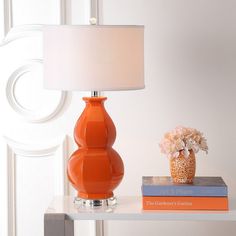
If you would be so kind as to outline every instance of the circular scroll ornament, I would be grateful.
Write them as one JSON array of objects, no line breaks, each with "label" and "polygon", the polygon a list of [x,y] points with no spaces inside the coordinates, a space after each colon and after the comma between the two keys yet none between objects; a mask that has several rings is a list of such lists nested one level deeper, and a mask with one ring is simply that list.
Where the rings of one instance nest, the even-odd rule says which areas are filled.
[{"label": "circular scroll ornament", "polygon": [[8,80],[6,88],[6,93],[7,99],[9,103],[13,110],[24,118],[29,122],[39,123],[47,121],[51,119],[57,115],[62,109],[66,101],[67,93],[63,91],[51,91],[43,89],[42,74],[42,60],[33,60],[28,63],[22,66],[15,70],[11,75]]}]

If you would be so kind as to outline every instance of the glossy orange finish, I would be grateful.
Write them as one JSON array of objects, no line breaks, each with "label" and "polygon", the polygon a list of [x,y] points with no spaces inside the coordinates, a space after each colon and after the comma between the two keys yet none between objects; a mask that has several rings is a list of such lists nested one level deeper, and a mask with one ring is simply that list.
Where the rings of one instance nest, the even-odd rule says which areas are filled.
[{"label": "glossy orange finish", "polygon": [[116,130],[114,124],[104,107],[104,101],[107,97],[86,97],[82,99],[86,102],[86,107],[77,122],[74,131],[74,135],[75,141],[80,148],[72,154],[69,160],[67,171],[69,179],[74,188],[78,190],[78,197],[86,199],[106,199],[113,196],[113,190],[118,186],[122,179],[124,174],[124,168],[122,160],[118,153],[112,148],[116,135]]}]

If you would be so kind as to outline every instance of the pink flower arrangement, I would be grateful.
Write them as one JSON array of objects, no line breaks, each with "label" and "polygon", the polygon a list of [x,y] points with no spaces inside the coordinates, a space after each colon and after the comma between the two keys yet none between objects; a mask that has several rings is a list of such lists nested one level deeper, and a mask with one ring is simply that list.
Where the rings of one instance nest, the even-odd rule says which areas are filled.
[{"label": "pink flower arrangement", "polygon": [[196,154],[200,149],[208,153],[208,151],[207,140],[204,138],[202,133],[197,130],[193,128],[187,128],[182,126],[178,126],[173,130],[165,134],[164,137],[159,145],[162,153],[167,155],[170,158],[178,158],[181,151],[186,158],[188,157],[190,152],[188,151],[192,150]]}]

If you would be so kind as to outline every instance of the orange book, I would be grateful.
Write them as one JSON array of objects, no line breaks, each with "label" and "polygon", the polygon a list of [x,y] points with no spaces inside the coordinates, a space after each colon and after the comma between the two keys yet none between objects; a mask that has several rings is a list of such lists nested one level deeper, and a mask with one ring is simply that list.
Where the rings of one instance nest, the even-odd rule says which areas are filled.
[{"label": "orange book", "polygon": [[155,196],[150,197],[148,196],[143,196],[143,209],[146,210],[228,210],[228,197],[184,197]]}]

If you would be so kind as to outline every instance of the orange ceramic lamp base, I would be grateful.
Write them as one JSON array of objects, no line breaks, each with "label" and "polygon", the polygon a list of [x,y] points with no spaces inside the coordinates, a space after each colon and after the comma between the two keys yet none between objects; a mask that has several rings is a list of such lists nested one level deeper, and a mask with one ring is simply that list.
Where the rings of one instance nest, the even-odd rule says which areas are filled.
[{"label": "orange ceramic lamp base", "polygon": [[110,117],[106,111],[103,104],[107,97],[86,97],[82,99],[86,102],[86,107],[77,122],[74,131],[74,135],[75,141],[80,148],[72,154],[69,160],[67,169],[68,177],[73,186],[78,192],[78,197],[85,199],[107,199],[113,197],[113,190],[118,186],[122,179],[124,174],[124,168],[122,160],[118,153],[112,148],[116,135],[116,129]]}]

